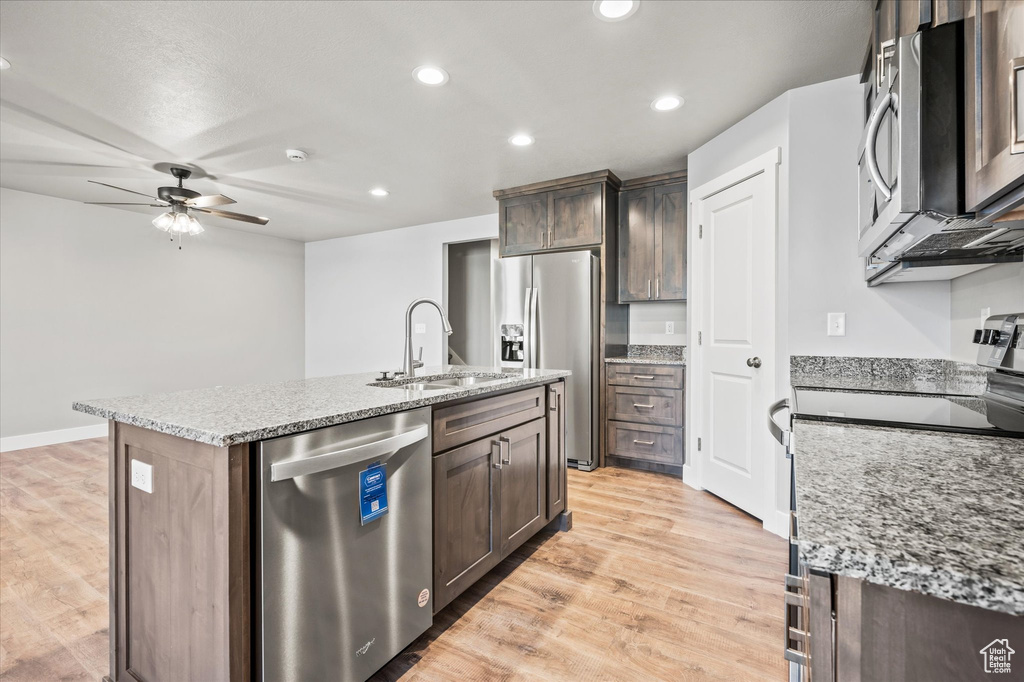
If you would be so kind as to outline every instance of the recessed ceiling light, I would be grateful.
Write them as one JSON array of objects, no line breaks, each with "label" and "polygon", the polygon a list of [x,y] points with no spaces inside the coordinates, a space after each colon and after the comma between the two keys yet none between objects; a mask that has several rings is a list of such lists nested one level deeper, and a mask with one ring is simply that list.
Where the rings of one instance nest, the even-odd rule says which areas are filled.
[{"label": "recessed ceiling light", "polygon": [[595,0],[593,7],[593,11],[598,18],[604,21],[619,21],[627,18],[636,12],[639,4],[639,0]]},{"label": "recessed ceiling light", "polygon": [[10,62],[7,59],[0,57],[0,70],[6,70],[10,68],[11,66]]},{"label": "recessed ceiling light", "polygon": [[370,194],[377,197],[384,197],[389,195],[389,191],[383,188],[377,187],[379,188],[374,188],[370,190]]},{"label": "recessed ceiling light", "polygon": [[416,68],[413,72],[413,77],[422,84],[433,86],[439,86],[448,82],[449,78],[449,74],[443,69],[439,67],[425,65]]},{"label": "recessed ceiling light", "polygon": [[532,145],[535,141],[533,137],[525,133],[518,133],[508,138],[509,143],[515,146],[527,146]]},{"label": "recessed ceiling light", "polygon": [[678,108],[682,106],[684,102],[682,98],[674,96],[664,96],[654,100],[651,104],[651,108],[656,111],[670,111]]}]

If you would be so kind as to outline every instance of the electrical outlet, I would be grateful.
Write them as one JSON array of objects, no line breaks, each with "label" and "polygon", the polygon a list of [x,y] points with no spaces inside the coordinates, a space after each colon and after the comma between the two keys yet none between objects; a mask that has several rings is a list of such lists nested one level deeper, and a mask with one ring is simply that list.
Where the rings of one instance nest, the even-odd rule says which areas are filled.
[{"label": "electrical outlet", "polygon": [[426,323],[415,323],[415,334],[422,334],[426,333]]},{"label": "electrical outlet", "polygon": [[846,317],[845,313],[828,313],[828,319],[827,336],[846,336]]},{"label": "electrical outlet", "polygon": [[666,321],[665,326],[665,332],[668,336],[674,334],[674,321]]},{"label": "electrical outlet", "polygon": [[152,467],[153,466],[137,460],[131,459],[131,485],[134,487],[147,493],[153,493]]}]

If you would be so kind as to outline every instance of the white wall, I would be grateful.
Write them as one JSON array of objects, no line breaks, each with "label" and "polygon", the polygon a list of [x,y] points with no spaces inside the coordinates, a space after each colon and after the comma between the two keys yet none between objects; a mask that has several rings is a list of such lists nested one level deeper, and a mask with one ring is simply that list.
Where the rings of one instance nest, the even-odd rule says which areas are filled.
[{"label": "white wall", "polygon": [[75,399],[168,391],[214,385],[293,379],[303,376],[303,244],[213,227],[197,238],[187,239],[181,252],[153,227],[146,215],[0,188],[0,435],[7,437],[79,427],[103,421],[70,410]]},{"label": "white wall", "polygon": [[[796,354],[944,358],[950,355],[950,282],[895,284],[869,289],[864,282],[862,261],[856,255],[857,193],[857,148],[861,133],[861,88],[856,75],[789,91],[688,155],[689,186],[692,190],[778,146],[782,149],[778,202],[777,341],[776,384],[779,397],[789,393],[789,355]],[[777,510],[788,509],[788,466],[779,450],[775,463]],[[827,312],[847,313],[847,337],[830,337],[826,334]],[[696,239],[695,229],[690,229],[690,239]],[[689,252],[697,252],[692,241]]]},{"label": "white wall", "polygon": [[1004,264],[991,267],[951,280],[951,316],[952,320],[951,359],[970,363],[977,362],[977,347],[972,342],[974,330],[980,327],[982,308],[989,308],[992,314],[1024,312],[1024,264]]},{"label": "white wall", "polygon": [[[629,307],[629,343],[636,345],[687,345],[686,302],[653,302],[651,303],[632,303]],[[666,323],[670,321],[674,323],[674,334],[666,334]]]},{"label": "white wall", "polygon": [[[416,298],[427,297],[441,301],[443,290],[443,244],[450,242],[498,238],[498,214],[482,216],[310,243],[306,244],[306,375],[310,377],[369,371],[394,370],[401,366],[404,337],[404,318],[407,305]],[[421,306],[414,315],[414,321],[426,324],[427,333],[414,336],[414,346],[424,346],[424,362],[429,365],[442,364],[441,324],[433,307]]]},{"label": "white wall", "polygon": [[[789,348],[790,355],[819,355],[948,358],[950,354],[950,282],[899,283],[870,288],[863,281],[863,260],[857,256],[858,148],[861,135],[862,92],[858,77],[853,76],[790,91],[788,268]],[[846,337],[829,337],[826,333],[828,312],[846,312]]]}]

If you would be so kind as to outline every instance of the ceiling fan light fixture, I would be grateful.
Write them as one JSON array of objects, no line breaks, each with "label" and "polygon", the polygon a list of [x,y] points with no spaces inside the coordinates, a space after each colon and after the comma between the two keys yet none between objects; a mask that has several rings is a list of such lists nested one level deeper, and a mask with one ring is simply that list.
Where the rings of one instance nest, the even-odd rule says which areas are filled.
[{"label": "ceiling fan light fixture", "polygon": [[165,212],[153,220],[152,223],[156,228],[166,233],[174,222],[174,214],[169,212]]},{"label": "ceiling fan light fixture", "polygon": [[175,215],[171,230],[178,234],[186,234],[190,232],[192,228],[190,222],[190,216],[185,212],[180,212]]},{"label": "ceiling fan light fixture", "polygon": [[205,231],[204,229],[195,217],[189,215],[189,230],[188,235],[194,236],[202,233]]}]

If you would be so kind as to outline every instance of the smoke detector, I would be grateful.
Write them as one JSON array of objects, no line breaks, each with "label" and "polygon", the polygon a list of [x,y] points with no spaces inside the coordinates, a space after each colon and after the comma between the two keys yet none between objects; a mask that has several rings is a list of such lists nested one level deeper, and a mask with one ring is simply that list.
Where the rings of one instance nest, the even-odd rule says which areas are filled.
[{"label": "smoke detector", "polygon": [[304,151],[296,149],[287,149],[286,154],[288,159],[293,162],[300,163],[306,161],[309,155]]}]

